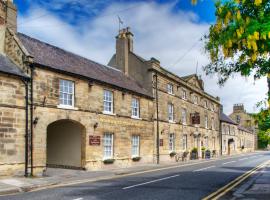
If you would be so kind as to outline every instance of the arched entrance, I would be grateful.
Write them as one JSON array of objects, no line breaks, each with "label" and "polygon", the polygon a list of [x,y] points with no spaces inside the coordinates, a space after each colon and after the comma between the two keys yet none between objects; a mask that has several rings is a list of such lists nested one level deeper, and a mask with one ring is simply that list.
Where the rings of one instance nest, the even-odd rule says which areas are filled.
[{"label": "arched entrance", "polygon": [[231,137],[228,141],[228,155],[231,155],[231,152],[233,148],[232,149],[232,145],[234,145],[234,139],[232,138]]},{"label": "arched entrance", "polygon": [[85,128],[79,123],[74,121],[68,120],[60,120],[50,124],[47,128],[47,167],[75,168],[80,169],[84,167],[85,156],[85,143],[82,141],[85,141]]}]

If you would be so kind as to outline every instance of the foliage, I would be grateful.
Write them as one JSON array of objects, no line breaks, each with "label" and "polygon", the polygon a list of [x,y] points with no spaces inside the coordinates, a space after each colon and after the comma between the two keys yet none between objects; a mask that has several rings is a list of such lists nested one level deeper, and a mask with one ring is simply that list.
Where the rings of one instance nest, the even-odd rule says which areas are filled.
[{"label": "foliage", "polygon": [[169,154],[171,156],[169,157],[174,157],[176,154],[177,153],[173,151]]},{"label": "foliage", "polygon": [[115,160],[116,159],[106,159],[102,161],[104,162],[102,163],[107,164],[113,164]]},{"label": "foliage", "polygon": [[141,157],[137,156],[136,157],[132,157],[132,160],[136,162],[139,161],[140,161]]},{"label": "foliage", "polygon": [[[268,87],[270,88],[270,7],[270,0],[227,0],[225,1],[217,0],[215,5],[216,7],[216,23],[210,27],[209,34],[205,36],[206,41],[205,48],[211,59],[211,63],[204,67],[204,69],[207,75],[217,73],[219,76],[219,84],[223,84],[227,79],[235,73],[239,73],[244,76],[254,75],[254,78],[257,79],[267,75],[268,79]],[[270,89],[268,93],[268,103],[270,99]]]},{"label": "foliage", "polygon": [[258,134],[258,144],[259,148],[266,148],[269,143],[270,145],[270,115],[268,111],[269,110],[262,110],[261,112],[254,116],[258,124],[259,131]]},{"label": "foliage", "polygon": [[190,151],[193,153],[198,153],[198,149],[195,147]]}]

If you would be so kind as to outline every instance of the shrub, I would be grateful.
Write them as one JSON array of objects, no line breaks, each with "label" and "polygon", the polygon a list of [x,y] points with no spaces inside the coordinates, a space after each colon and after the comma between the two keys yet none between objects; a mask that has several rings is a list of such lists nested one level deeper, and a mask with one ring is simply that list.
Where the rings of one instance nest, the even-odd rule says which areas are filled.
[{"label": "shrub", "polygon": [[132,160],[136,162],[139,161],[140,161],[141,157],[137,156],[136,157],[132,157]]},{"label": "shrub", "polygon": [[106,164],[110,164],[114,163],[115,159],[106,159],[102,161],[104,162],[102,163]]}]

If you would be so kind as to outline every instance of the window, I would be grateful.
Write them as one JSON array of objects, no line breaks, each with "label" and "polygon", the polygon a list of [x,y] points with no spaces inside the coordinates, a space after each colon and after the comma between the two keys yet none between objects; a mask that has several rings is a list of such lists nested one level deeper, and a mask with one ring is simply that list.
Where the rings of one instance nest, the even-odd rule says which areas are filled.
[{"label": "window", "polygon": [[182,108],[182,124],[187,124],[187,110],[184,108]]},{"label": "window", "polygon": [[223,140],[223,151],[226,151],[226,147],[227,143],[226,140]]},{"label": "window", "polygon": [[105,90],[104,91],[104,101],[103,99],[104,103],[104,112],[107,113],[113,113],[113,93],[111,91]]},{"label": "window", "polygon": [[132,156],[134,157],[135,156],[139,156],[139,148],[140,140],[140,136],[136,135],[133,135],[132,138]]},{"label": "window", "polygon": [[174,151],[175,149],[175,137],[173,133],[169,134],[169,149],[170,151]]},{"label": "window", "polygon": [[208,137],[205,137],[205,147],[208,148]]},{"label": "window", "polygon": [[171,84],[167,84],[167,91],[169,94],[173,94],[173,85]]},{"label": "window", "polygon": [[168,106],[168,117],[169,121],[173,121],[174,119],[174,109],[173,104],[169,103]]},{"label": "window", "polygon": [[208,108],[208,104],[206,99],[204,102],[204,107],[207,108]]},{"label": "window", "polygon": [[228,125],[227,127],[226,134],[229,135],[230,133],[230,126]]},{"label": "window", "polygon": [[208,117],[209,116],[205,115],[205,128],[208,128]]},{"label": "window", "polygon": [[113,156],[113,134],[111,133],[106,133],[105,132],[103,141],[104,147],[104,158],[112,158]]},{"label": "window", "polygon": [[239,115],[236,115],[236,121],[239,125],[240,124],[241,118]]},{"label": "window", "polygon": [[222,130],[223,134],[226,134],[226,128],[224,124],[222,126]]},{"label": "window", "polygon": [[182,92],[182,99],[186,100],[187,98],[187,94],[186,90],[183,89]]},{"label": "window", "polygon": [[211,120],[211,127],[213,131],[215,128],[215,121],[213,117]]},{"label": "window", "polygon": [[73,107],[74,105],[74,82],[66,80],[60,80],[59,85],[60,83],[60,105],[68,106]]},{"label": "window", "polygon": [[194,99],[194,103],[197,104],[198,104],[198,98],[195,94],[193,98]]},{"label": "window", "polygon": [[212,139],[213,144],[212,142],[213,148],[214,149],[215,149],[215,145],[216,139],[214,136]]},{"label": "window", "polygon": [[214,105],[215,104],[211,103],[211,108],[210,106],[211,111],[214,111]]},{"label": "window", "polygon": [[132,117],[140,118],[139,117],[139,100],[136,98],[132,98]]},{"label": "window", "polygon": [[187,135],[183,135],[182,140],[182,149],[186,151],[187,149]]}]

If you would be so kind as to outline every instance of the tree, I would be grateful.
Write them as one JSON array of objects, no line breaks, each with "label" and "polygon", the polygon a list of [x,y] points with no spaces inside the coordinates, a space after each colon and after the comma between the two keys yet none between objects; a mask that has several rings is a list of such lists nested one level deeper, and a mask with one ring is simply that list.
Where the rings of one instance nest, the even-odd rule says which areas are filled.
[{"label": "tree", "polygon": [[265,117],[265,112],[261,111],[261,112],[255,115],[254,117],[256,120],[257,121],[259,130],[258,135],[258,144],[259,148],[266,148],[269,143],[270,145],[270,115],[266,115]]},{"label": "tree", "polygon": [[[215,2],[216,12],[215,11],[216,18],[215,24],[210,26],[209,34],[205,36],[206,41],[205,46],[205,50],[210,54],[211,62],[203,68],[207,75],[212,74],[219,74],[219,84],[223,85],[229,77],[235,73],[239,73],[244,76],[249,76],[253,75],[256,80],[267,75],[268,93],[268,105],[270,105],[270,0],[219,0]],[[197,1],[192,0],[193,3]]]}]

